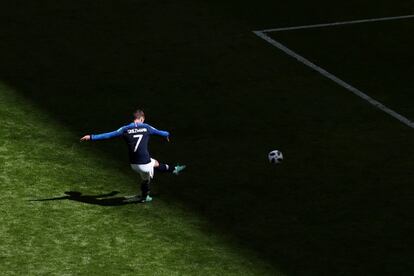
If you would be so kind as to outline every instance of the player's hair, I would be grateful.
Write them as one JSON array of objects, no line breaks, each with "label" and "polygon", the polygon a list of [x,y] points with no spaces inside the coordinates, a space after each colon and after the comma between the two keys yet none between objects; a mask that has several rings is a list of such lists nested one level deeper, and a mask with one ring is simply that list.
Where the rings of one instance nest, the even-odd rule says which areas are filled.
[{"label": "player's hair", "polygon": [[145,118],[145,115],[143,110],[139,109],[137,109],[133,114],[135,119]]}]

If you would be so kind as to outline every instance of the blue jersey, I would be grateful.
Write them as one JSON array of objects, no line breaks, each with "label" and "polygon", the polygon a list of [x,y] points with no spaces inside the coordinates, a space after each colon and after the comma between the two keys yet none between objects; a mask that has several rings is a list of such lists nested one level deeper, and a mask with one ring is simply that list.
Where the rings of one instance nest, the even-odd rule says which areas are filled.
[{"label": "blue jersey", "polygon": [[91,135],[91,140],[101,140],[116,137],[122,136],[128,145],[130,164],[146,164],[151,161],[148,146],[150,135],[156,134],[165,137],[169,136],[169,131],[161,131],[147,124],[141,123],[132,123],[118,129],[118,130],[111,132],[100,134]]}]

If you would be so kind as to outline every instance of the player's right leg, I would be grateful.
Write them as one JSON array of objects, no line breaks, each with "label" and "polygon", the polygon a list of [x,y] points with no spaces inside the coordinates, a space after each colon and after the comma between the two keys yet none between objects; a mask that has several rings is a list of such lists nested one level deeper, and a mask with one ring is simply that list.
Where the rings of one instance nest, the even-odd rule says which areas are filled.
[{"label": "player's right leg", "polygon": [[151,159],[155,161],[154,165],[154,169],[160,172],[168,172],[177,175],[187,167],[184,165],[180,165],[172,166],[164,163],[160,163],[160,162],[154,159]]}]

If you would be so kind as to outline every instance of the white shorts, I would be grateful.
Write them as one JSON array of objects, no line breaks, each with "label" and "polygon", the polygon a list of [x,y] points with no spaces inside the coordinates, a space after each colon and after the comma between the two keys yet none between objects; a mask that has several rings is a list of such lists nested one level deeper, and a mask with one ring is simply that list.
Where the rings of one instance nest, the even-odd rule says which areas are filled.
[{"label": "white shorts", "polygon": [[144,180],[150,180],[153,178],[154,174],[154,170],[155,160],[151,158],[151,160],[149,163],[145,164],[131,164],[131,168],[136,172],[139,173],[143,181]]}]

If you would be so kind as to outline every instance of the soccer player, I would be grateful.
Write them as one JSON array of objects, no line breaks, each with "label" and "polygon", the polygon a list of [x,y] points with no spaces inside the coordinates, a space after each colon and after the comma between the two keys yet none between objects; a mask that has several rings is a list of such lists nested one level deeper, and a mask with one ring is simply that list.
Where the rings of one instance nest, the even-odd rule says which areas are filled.
[{"label": "soccer player", "polygon": [[151,158],[149,153],[148,146],[150,135],[154,134],[164,137],[169,141],[169,132],[159,130],[149,125],[144,123],[145,115],[142,110],[139,109],[134,112],[134,120],[133,122],[118,129],[118,130],[106,133],[86,135],[81,138],[80,141],[91,141],[107,139],[122,136],[128,145],[130,165],[132,169],[140,175],[142,179],[141,188],[141,196],[137,195],[126,198],[125,202],[139,202],[144,203],[152,201],[150,194],[150,182],[154,175],[154,170],[161,172],[167,172],[177,175],[187,166],[176,165],[174,167],[167,164],[161,163],[156,160]]}]

